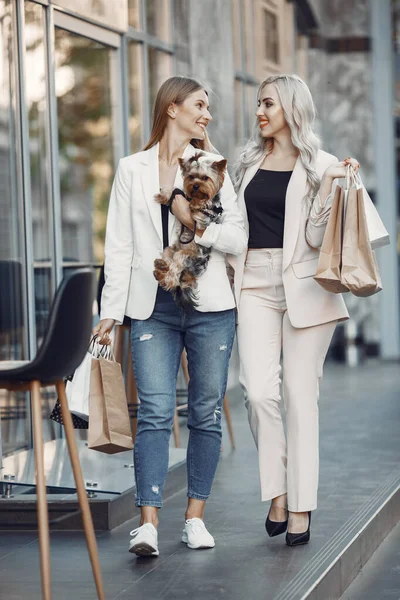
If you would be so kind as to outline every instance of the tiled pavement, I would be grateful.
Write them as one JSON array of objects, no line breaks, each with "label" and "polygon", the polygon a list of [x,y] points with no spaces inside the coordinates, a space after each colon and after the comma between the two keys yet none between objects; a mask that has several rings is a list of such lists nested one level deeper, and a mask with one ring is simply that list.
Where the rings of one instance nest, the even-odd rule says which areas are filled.
[{"label": "tiled pavement", "polygon": [[[284,543],[284,536],[272,539],[266,536],[263,523],[269,506],[260,502],[256,455],[239,389],[230,394],[237,446],[235,451],[230,450],[228,437],[224,435],[224,451],[206,513],[206,523],[216,539],[216,548],[205,551],[192,551],[180,542],[186,496],[184,489],[167,500],[160,514],[160,558],[138,559],[127,552],[130,530],[138,526],[137,518],[112,531],[97,534],[107,600],[130,598],[135,600],[228,599],[272,600],[362,504],[366,503],[373,492],[398,470],[398,460],[400,448],[399,403],[400,381],[399,364],[369,362],[352,370],[328,363],[321,389],[320,411],[321,467],[319,509],[313,516],[311,544],[291,550]],[[34,532],[0,534],[0,600],[36,600],[41,598],[37,538]],[[52,536],[52,569],[54,597],[58,600],[94,600],[96,596],[83,535],[79,532],[54,532]]]}]

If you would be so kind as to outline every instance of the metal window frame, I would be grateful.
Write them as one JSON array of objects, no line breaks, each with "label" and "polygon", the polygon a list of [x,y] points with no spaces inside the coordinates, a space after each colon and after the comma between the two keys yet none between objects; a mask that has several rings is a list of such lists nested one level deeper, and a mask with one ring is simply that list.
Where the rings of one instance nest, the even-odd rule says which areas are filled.
[{"label": "metal window frame", "polygon": [[26,318],[28,359],[33,359],[36,349],[36,333],[34,288],[33,255],[32,210],[30,176],[29,133],[29,123],[26,100],[24,56],[25,52],[25,41],[24,30],[25,26],[24,9],[24,0],[17,0],[15,7],[16,34],[14,44],[17,67],[17,95],[16,99],[17,105],[17,115],[19,112],[19,119],[17,119],[17,156],[19,153],[19,172],[23,175],[20,179],[19,189],[22,199],[23,214],[21,219],[24,242],[23,246],[25,263],[24,268],[26,291],[27,309]]},{"label": "metal window frame", "polygon": [[[129,71],[127,47],[132,42],[140,43],[142,46],[142,58],[143,64],[141,85],[142,89],[142,144],[149,138],[151,127],[151,109],[149,105],[150,98],[149,79],[149,70],[148,51],[150,47],[170,55],[174,59],[176,55],[176,51],[175,44],[171,42],[166,42],[147,32],[147,7],[146,0],[140,0],[139,9],[140,29],[129,26],[128,30],[124,36],[124,48],[123,52],[125,63],[125,75],[124,94],[126,106],[125,118],[129,119],[129,102],[128,85]],[[169,9],[171,39],[174,39],[173,20],[173,2],[169,0]],[[130,153],[130,140],[127,138],[127,153]],[[175,61],[172,66],[175,66]]]},{"label": "metal window frame", "polygon": [[50,6],[50,8],[53,14],[53,20],[54,26],[66,30],[70,32],[93,40],[116,49],[120,47],[121,43],[121,34],[115,32],[77,17],[64,12],[57,7]]},{"label": "metal window frame", "polygon": [[[260,82],[255,76],[247,71],[246,66],[245,40],[244,23],[244,4],[245,0],[238,0],[239,43],[240,49],[240,58],[241,70],[235,69],[235,81],[239,82],[241,86],[241,113],[238,117],[241,123],[241,131],[243,132],[244,138],[247,138],[249,133],[247,119],[247,101],[246,86],[251,85],[258,86]],[[253,67],[255,66],[254,51],[254,47],[252,47],[251,54],[251,60]],[[238,144],[242,144],[244,140],[237,140]],[[254,24],[254,12],[252,12],[252,21]]]}]

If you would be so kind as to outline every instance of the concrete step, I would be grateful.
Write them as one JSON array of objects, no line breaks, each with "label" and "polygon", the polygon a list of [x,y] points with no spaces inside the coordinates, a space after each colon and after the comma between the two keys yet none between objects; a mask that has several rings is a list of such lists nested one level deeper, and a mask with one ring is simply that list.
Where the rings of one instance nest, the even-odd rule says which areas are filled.
[{"label": "concrete step", "polygon": [[341,600],[392,600],[400,598],[400,522],[387,537],[368,562],[344,594]]},{"label": "concrete step", "polygon": [[[400,471],[395,476],[391,477],[373,493],[369,499],[338,530],[295,576],[290,583],[275,596],[273,600],[336,600],[344,597],[353,600],[350,596],[342,596],[349,586],[367,564],[371,557],[383,541],[397,525],[400,519]],[[372,600],[380,600],[382,596],[368,596]],[[366,600],[367,596],[357,596],[361,599]]]}]

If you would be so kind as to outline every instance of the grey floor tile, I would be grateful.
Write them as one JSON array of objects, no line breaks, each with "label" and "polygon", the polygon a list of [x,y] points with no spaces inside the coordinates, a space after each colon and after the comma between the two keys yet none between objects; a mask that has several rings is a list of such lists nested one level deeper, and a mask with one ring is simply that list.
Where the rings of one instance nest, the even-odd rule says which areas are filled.
[{"label": "grey floor tile", "polygon": [[[400,449],[399,406],[400,379],[398,364],[373,364],[351,369],[335,365],[326,366],[320,401],[320,438],[321,442],[319,508],[313,516],[311,544],[292,550],[285,545],[283,536],[273,539],[267,537],[264,526],[269,504],[260,502],[259,478],[256,453],[240,391],[229,394],[237,448],[231,451],[228,435],[224,435],[224,448],[212,493],[205,515],[207,525],[216,538],[216,548],[208,551],[192,551],[180,542],[187,496],[184,490],[167,500],[160,513],[160,557],[152,560],[138,559],[127,552],[130,530],[138,526],[138,517],[109,532],[100,532],[97,537],[107,596],[109,600],[131,598],[138,600],[201,600],[205,598],[239,600],[246,598],[272,600],[319,551],[336,532],[398,468],[398,458]],[[83,533],[53,532],[52,537],[52,569],[56,599],[96,599]],[[37,543],[29,532],[29,544],[11,532],[0,535],[0,600],[15,600],[40,598]],[[4,554],[8,538],[10,552]],[[182,431],[183,443],[187,433]]]}]

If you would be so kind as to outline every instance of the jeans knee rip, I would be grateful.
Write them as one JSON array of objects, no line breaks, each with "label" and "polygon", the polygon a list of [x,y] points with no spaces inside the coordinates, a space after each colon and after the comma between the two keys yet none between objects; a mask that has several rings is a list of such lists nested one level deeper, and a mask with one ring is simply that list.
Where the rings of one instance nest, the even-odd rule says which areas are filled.
[{"label": "jeans knee rip", "polygon": [[219,405],[216,406],[214,413],[214,423],[218,422],[216,421],[220,419],[221,419],[221,409]]},{"label": "jeans knee rip", "polygon": [[140,337],[140,341],[146,341],[152,339],[153,335],[151,334],[145,334]]},{"label": "jeans knee rip", "polygon": [[228,344],[224,344],[220,346],[219,350],[222,351],[226,351],[228,346],[226,345]]}]

